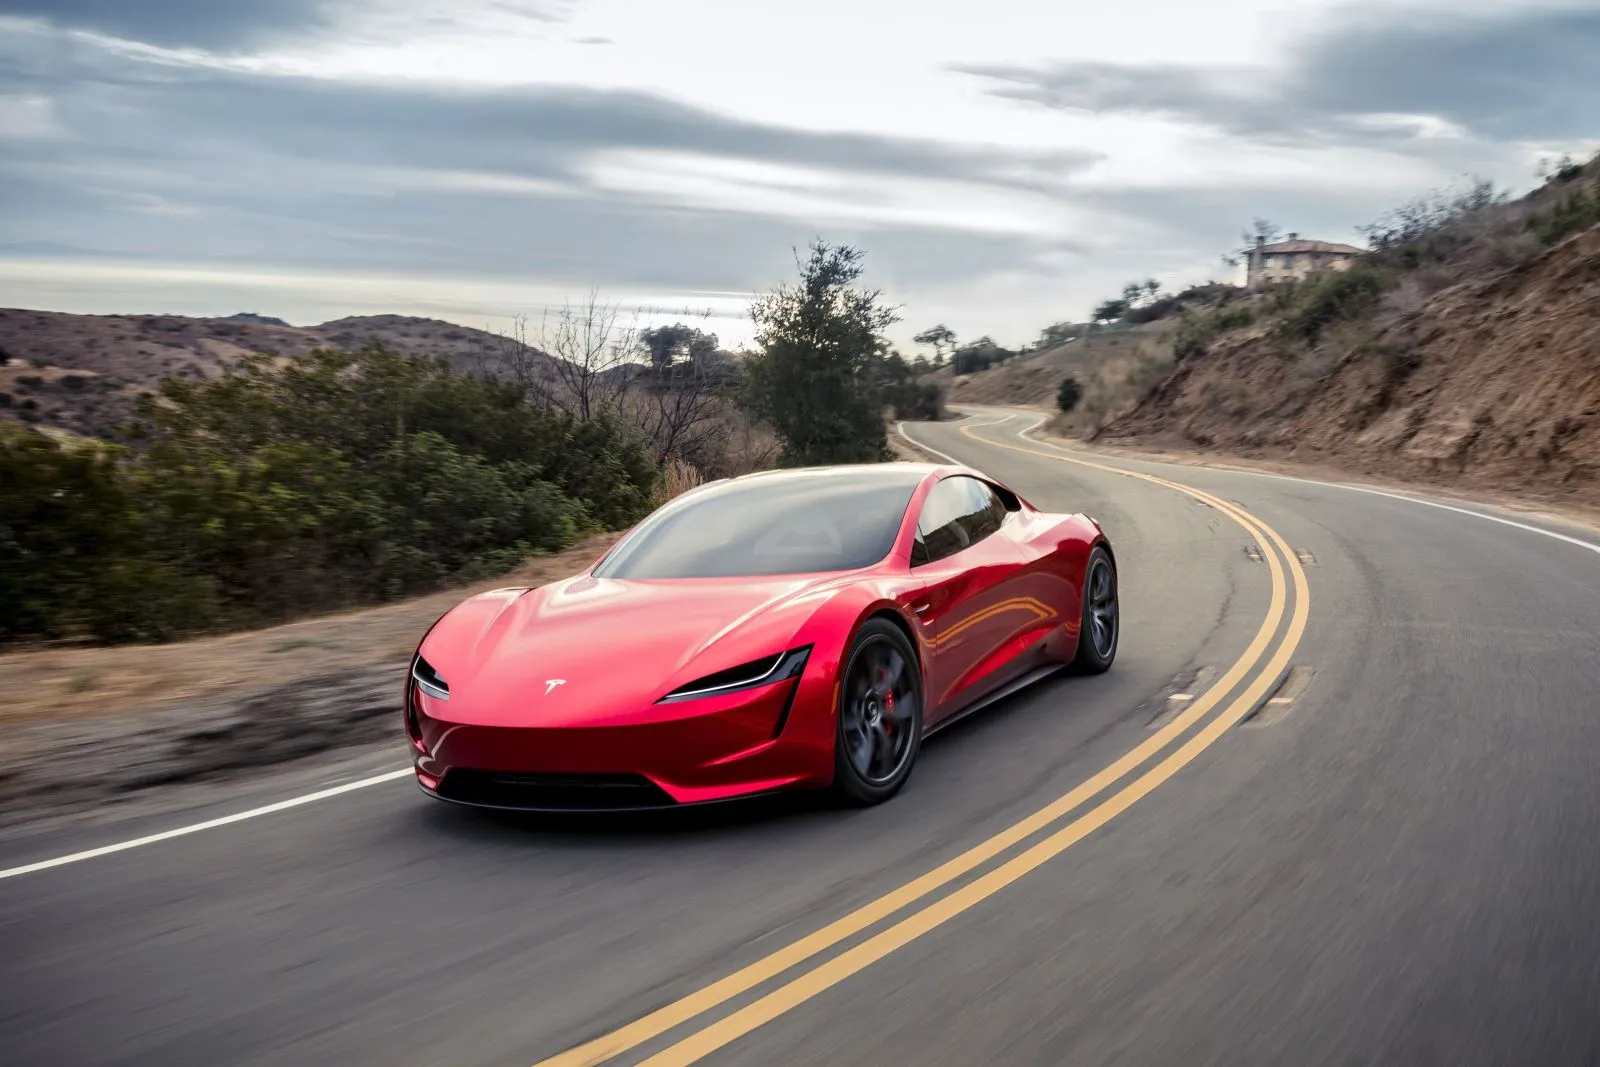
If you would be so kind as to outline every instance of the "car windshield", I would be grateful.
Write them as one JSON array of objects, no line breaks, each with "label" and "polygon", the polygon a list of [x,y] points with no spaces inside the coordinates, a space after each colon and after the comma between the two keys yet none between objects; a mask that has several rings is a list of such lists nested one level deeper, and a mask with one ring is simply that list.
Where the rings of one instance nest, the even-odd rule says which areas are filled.
[{"label": "car windshield", "polygon": [[752,576],[847,570],[868,566],[882,560],[891,550],[912,494],[923,475],[919,471],[876,470],[784,473],[712,487],[664,508],[648,519],[594,572],[599,577],[622,579],[698,578]]}]

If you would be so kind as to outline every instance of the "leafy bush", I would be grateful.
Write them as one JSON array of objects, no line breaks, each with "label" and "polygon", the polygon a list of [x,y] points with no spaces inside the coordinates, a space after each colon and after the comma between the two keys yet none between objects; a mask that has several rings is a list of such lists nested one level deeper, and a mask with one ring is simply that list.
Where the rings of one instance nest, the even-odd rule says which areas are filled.
[{"label": "leafy bush", "polygon": [[1316,342],[1324,329],[1336,322],[1354,317],[1373,307],[1385,288],[1387,278],[1379,271],[1363,265],[1357,265],[1343,271],[1331,272],[1309,281],[1300,290],[1295,304],[1290,308],[1281,325],[1282,331],[1290,337],[1312,345]]},{"label": "leafy bush", "polygon": [[944,392],[936,383],[910,382],[896,388],[890,395],[890,401],[896,420],[938,420],[944,415]]},{"label": "leafy bush", "polygon": [[1554,244],[1570,234],[1600,224],[1600,183],[1593,183],[1586,189],[1579,189],[1562,197],[1549,211],[1529,219],[1529,229],[1546,245]]},{"label": "leafy bush", "polygon": [[1062,380],[1058,388],[1057,397],[1058,409],[1063,413],[1072,411],[1077,407],[1083,397],[1083,387],[1076,377],[1068,376]]},{"label": "leafy bush", "polygon": [[1213,321],[1218,332],[1246,327],[1252,324],[1254,320],[1254,313],[1250,307],[1241,305],[1218,309],[1213,315]]},{"label": "leafy bush", "polygon": [[194,632],[250,625],[405,594],[503,571],[530,554],[565,547],[585,528],[624,526],[648,512],[656,474],[648,449],[604,420],[586,423],[530,406],[517,386],[451,374],[440,361],[408,358],[373,345],[358,352],[317,351],[295,359],[279,372],[258,358],[207,382],[167,379],[158,395],[141,398],[134,447],[64,445],[17,427],[0,436],[0,640],[82,634],[106,641],[159,640]]}]

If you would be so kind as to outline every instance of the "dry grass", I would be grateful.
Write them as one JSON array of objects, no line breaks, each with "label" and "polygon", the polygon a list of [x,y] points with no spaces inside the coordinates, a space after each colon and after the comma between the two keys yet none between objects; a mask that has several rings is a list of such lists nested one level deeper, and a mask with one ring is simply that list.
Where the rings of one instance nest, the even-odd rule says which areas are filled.
[{"label": "dry grass", "polygon": [[705,479],[693,465],[675,457],[669,459],[663,470],[653,495],[653,505],[658,507],[701,484]]},{"label": "dry grass", "polygon": [[1123,330],[1097,332],[1054,348],[1024,355],[987,371],[956,377],[948,367],[927,377],[946,388],[946,402],[1038,407],[1055,413],[1057,392],[1063,377],[1076,376],[1085,391],[1077,410],[1054,420],[1058,430],[1071,435],[1088,431],[1166,372],[1169,366],[1170,336],[1176,320],[1160,320]]},{"label": "dry grass", "polygon": [[0,689],[9,697],[0,710],[0,721],[8,722],[124,713],[221,696],[344,669],[373,666],[405,659],[429,624],[468,594],[507,585],[541,585],[582,571],[620,536],[608,534],[592,538],[566,551],[534,559],[502,579],[379,607],[340,613],[255,631],[158,646],[44,649],[0,655]]}]

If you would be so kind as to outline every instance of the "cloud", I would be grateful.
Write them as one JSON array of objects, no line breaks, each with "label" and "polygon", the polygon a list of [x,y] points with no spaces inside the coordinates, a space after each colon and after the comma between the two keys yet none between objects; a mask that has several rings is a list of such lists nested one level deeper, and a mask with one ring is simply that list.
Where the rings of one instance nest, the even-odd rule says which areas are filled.
[{"label": "cloud", "polygon": [[[735,57],[720,30],[745,23],[705,0],[696,20],[609,16],[546,0],[261,0],[252,4],[0,0],[5,29],[0,44],[0,257],[12,257],[8,288],[27,284],[23,255],[115,265],[76,284],[59,265],[42,297],[69,292],[78,309],[98,284],[166,306],[199,308],[246,290],[334,312],[342,298],[370,308],[391,292],[399,310],[449,298],[474,314],[512,294],[587,289],[656,295],[762,290],[793,275],[791,248],[818,236],[866,248],[870,282],[911,303],[907,317],[1022,340],[1040,323],[1077,315],[1132,276],[1202,281],[1253,215],[1335,240],[1394,204],[1465,171],[1531,177],[1530,139],[1567,137],[1597,109],[1586,58],[1598,53],[1594,12],[1317,15],[1287,49],[1233,50],[1257,65],[1177,62],[1170,57],[1218,54],[1198,40],[1151,63],[1145,38],[1075,43],[1092,60],[1026,65],[1010,61],[964,66],[984,81],[950,77],[943,58],[981,48],[957,25],[941,26],[928,51],[850,65],[809,89],[805,74],[738,66],[765,45],[742,42]],[[233,281],[202,288],[194,279],[209,271]],[[884,0],[871,13],[887,27],[892,5]],[[996,96],[1057,108],[1009,106]]]},{"label": "cloud", "polygon": [[1595,57],[1600,55],[1600,9],[1524,10],[1473,15],[1438,12],[1344,12],[1271,63],[1219,67],[1170,63],[1152,65],[1083,61],[1041,66],[970,64],[955,69],[997,82],[993,95],[1074,111],[1147,115],[1201,124],[1233,135],[1276,143],[1396,143],[1472,136],[1497,140],[1570,138],[1592,134],[1600,99]]},{"label": "cloud", "polygon": [[238,3],[225,0],[0,0],[0,15],[42,20],[63,28],[85,30],[113,37],[171,47],[195,47],[233,50],[255,45],[289,34],[300,34],[327,26],[337,5],[329,0],[247,0]]},{"label": "cloud", "polygon": [[64,133],[54,113],[53,102],[47,97],[31,94],[0,94],[0,140],[17,139],[49,139],[59,137]]},{"label": "cloud", "polygon": [[[466,90],[274,76],[149,64],[125,55],[78,47],[53,60],[56,77],[46,78],[21,55],[0,66],[0,93],[7,81],[52,93],[47,102],[68,143],[30,146],[0,163],[11,196],[35,207],[0,221],[0,240],[58,239],[105,248],[163,244],[185,254],[380,262],[392,251],[345,231],[413,236],[419,266],[549,267],[584,274],[685,284],[693,266],[722,288],[749,281],[727,265],[764,263],[820,229],[870,235],[874,246],[949,234],[955,256],[908,265],[910,275],[969,269],[1002,243],[1014,255],[1058,237],[1069,210],[1038,192],[1094,163],[1096,154],[1069,149],[1029,150],[784,128],[736,119],[641,92],[550,86]],[[163,204],[160,230],[146,217]]]},{"label": "cloud", "polygon": [[1006,268],[1047,247],[1062,248],[1063,208],[1035,190],[1092,164],[1096,155],[1069,149],[1030,150],[784,128],[728,117],[645,93],[548,85],[472,91],[249,74],[153,64],[79,43],[40,64],[37,51],[0,62],[0,94],[12,84],[47,102],[61,135],[49,143],[17,144],[0,163],[0,194],[12,209],[0,217],[0,243],[56,242],[105,255],[141,255],[164,261],[362,272],[400,269],[416,274],[540,278],[581,288],[594,283],[660,291],[762,289],[792,274],[791,248],[820,234],[865,246],[879,282],[909,288]]},{"label": "cloud", "polygon": [[[195,49],[218,53],[240,53],[283,42],[313,39],[335,33],[369,32],[402,37],[457,24],[465,6],[464,0],[391,0],[380,5],[367,0],[0,0],[0,16],[33,20],[61,30],[82,31],[119,40],[168,49]],[[576,0],[482,0],[468,13],[506,25],[521,22],[557,22],[566,18]]]}]

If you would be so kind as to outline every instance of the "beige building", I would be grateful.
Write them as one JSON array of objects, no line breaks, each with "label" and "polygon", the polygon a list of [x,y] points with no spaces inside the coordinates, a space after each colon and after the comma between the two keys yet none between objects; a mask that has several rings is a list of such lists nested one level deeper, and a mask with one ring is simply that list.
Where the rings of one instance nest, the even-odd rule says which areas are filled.
[{"label": "beige building", "polygon": [[1246,250],[1247,286],[1253,288],[1302,278],[1321,270],[1342,270],[1364,250],[1351,245],[1299,239],[1298,234],[1291,232],[1286,240],[1269,244],[1258,237],[1255,245]]}]

